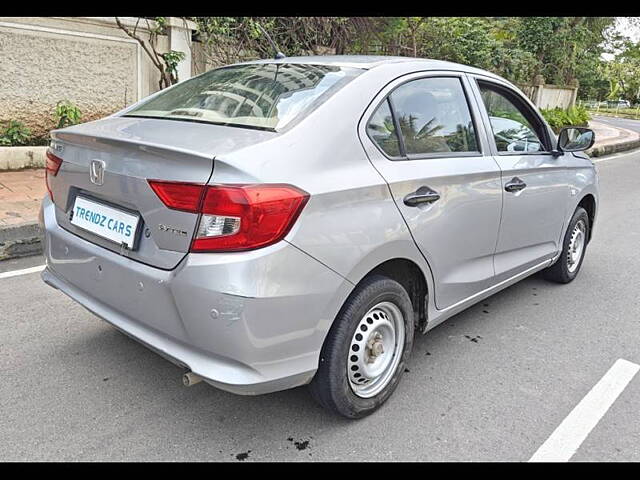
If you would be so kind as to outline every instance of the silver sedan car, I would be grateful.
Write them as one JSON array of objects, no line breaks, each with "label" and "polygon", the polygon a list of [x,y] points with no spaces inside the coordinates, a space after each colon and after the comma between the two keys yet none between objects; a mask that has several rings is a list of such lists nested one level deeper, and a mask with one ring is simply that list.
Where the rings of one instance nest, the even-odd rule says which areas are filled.
[{"label": "silver sedan car", "polygon": [[403,375],[416,330],[425,333],[449,317],[539,270],[552,281],[566,283],[577,277],[592,233],[598,205],[598,185],[595,167],[583,151],[594,143],[592,130],[567,127],[557,138],[534,106],[514,85],[487,71],[447,62],[402,57],[326,56],[253,61],[214,69],[153,95],[107,118],[54,131],[47,155],[47,195],[42,204],[41,221],[46,232],[43,280],[125,333],[185,369],[184,381],[188,385],[202,381],[237,394],[261,394],[308,384],[314,398],[325,407],[353,419],[372,413],[389,398]]}]

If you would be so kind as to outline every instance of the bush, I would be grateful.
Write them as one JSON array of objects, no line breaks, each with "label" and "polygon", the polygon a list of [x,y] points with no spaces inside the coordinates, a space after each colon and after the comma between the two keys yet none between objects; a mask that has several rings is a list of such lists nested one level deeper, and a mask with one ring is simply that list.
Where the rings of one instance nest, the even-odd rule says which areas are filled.
[{"label": "bush", "polygon": [[[31,130],[19,121],[9,120],[5,126],[0,131],[0,146],[46,146],[51,142],[48,134],[33,136]],[[69,101],[65,100],[61,100],[56,104],[53,116],[56,123],[56,128],[62,128],[80,123],[82,115],[78,107]]]},{"label": "bush", "polygon": [[556,133],[562,128],[568,126],[587,126],[590,116],[586,108],[579,106],[574,106],[567,109],[563,109],[558,107],[551,109],[541,109],[542,115]]},{"label": "bush", "polygon": [[15,146],[24,145],[28,143],[31,137],[31,131],[22,122],[10,120],[7,124],[4,130],[0,136],[0,146]]},{"label": "bush", "polygon": [[81,111],[72,103],[66,100],[60,101],[56,104],[54,115],[57,121],[57,128],[62,128],[80,123],[81,119]]}]

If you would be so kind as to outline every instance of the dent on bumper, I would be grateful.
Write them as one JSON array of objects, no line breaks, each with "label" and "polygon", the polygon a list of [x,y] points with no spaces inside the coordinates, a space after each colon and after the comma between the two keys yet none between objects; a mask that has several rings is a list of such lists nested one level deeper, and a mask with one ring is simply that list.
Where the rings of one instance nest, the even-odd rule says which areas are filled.
[{"label": "dent on bumper", "polygon": [[257,394],[280,390],[308,383],[316,372],[321,345],[334,318],[352,287],[350,283],[311,257],[285,242],[255,251],[230,254],[188,254],[174,270],[166,271],[139,263],[90,243],[60,228],[55,221],[54,206],[45,199],[44,208],[46,268],[41,275],[45,282],[63,292],[95,314],[173,362],[188,368],[216,387],[239,394]]}]

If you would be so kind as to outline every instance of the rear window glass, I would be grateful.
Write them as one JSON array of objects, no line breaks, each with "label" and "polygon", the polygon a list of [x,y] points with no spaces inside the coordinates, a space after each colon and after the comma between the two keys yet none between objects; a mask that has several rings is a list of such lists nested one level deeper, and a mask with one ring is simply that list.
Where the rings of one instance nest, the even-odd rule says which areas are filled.
[{"label": "rear window glass", "polygon": [[327,65],[289,64],[266,63],[231,66],[213,70],[179,84],[126,113],[125,116],[134,116],[196,121],[209,123],[270,130],[280,130],[297,118],[307,114],[363,71],[355,68],[347,68]]},{"label": "rear window glass", "polygon": [[389,156],[396,157],[401,155],[399,144],[391,111],[389,107],[388,100],[385,100],[376,111],[367,125],[367,131],[371,139]]},{"label": "rear window glass", "polygon": [[390,95],[404,141],[407,155],[415,155],[448,152],[478,152],[478,145],[472,119],[463,89],[459,79],[448,77],[441,78],[428,78],[411,81],[399,87]]}]

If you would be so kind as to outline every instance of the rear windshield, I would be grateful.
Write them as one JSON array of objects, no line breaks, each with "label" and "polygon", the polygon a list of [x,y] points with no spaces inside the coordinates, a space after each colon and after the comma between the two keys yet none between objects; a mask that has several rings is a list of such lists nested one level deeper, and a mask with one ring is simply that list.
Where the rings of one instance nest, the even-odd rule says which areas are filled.
[{"label": "rear windshield", "polygon": [[281,129],[297,118],[307,114],[363,71],[360,69],[321,65],[267,63],[239,65],[215,69],[181,83],[127,112],[124,116],[134,116],[183,120],[277,131]]}]

